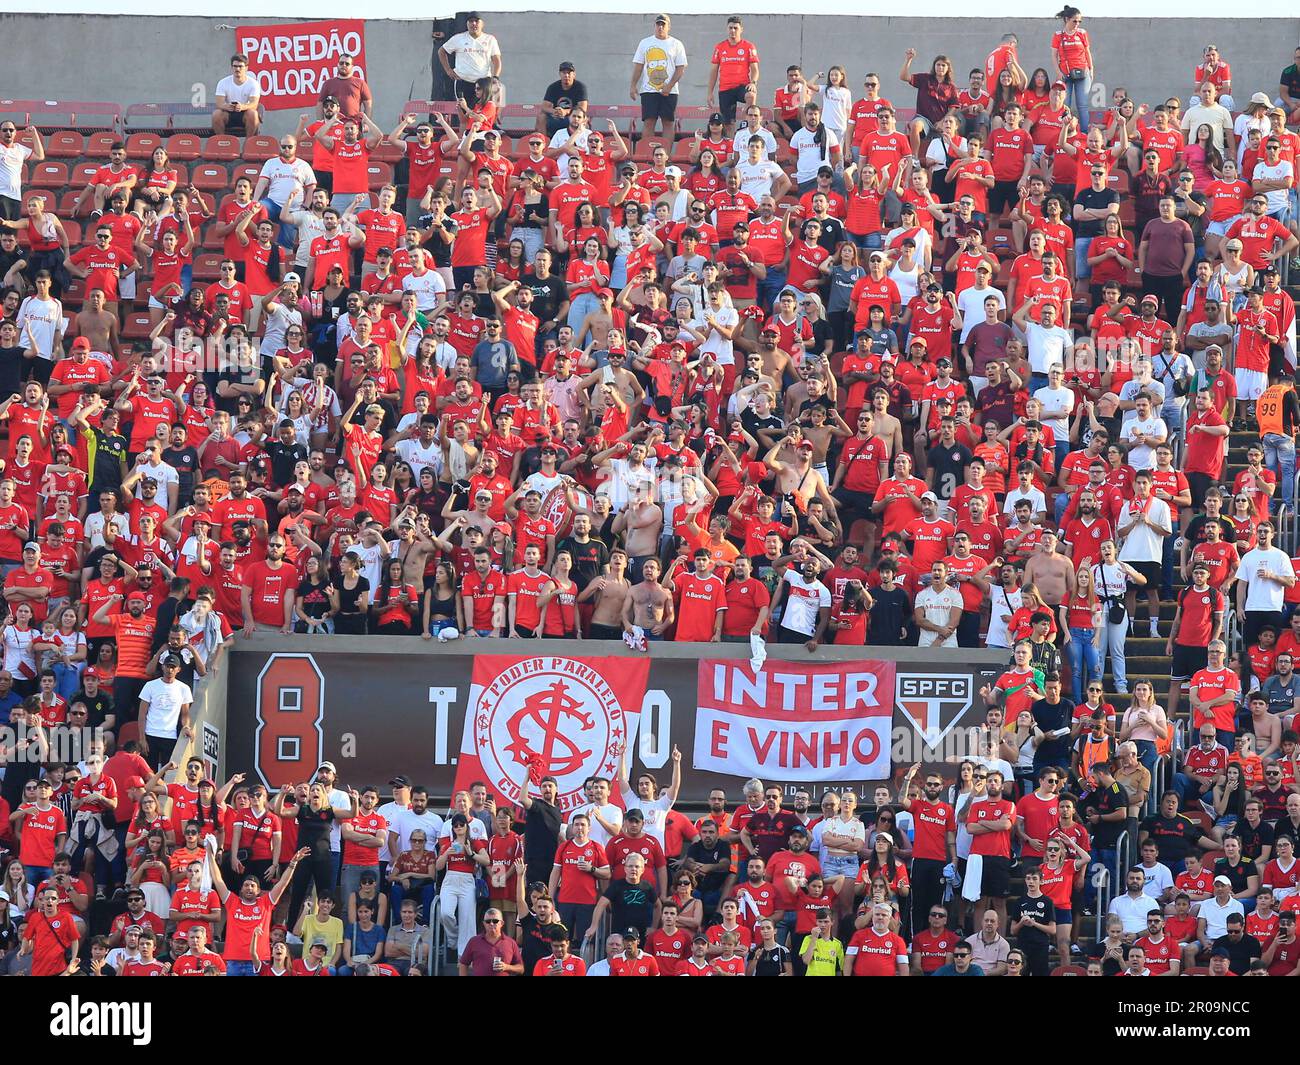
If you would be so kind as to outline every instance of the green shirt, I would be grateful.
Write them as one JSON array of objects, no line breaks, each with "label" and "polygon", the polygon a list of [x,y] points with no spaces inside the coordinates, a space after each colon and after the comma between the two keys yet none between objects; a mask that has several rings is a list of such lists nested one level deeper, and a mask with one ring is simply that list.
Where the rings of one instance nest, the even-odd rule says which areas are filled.
[{"label": "green shirt", "polygon": [[[844,966],[845,954],[843,945],[836,939],[827,940],[818,938],[811,961],[807,966],[806,976],[836,976],[841,974]],[[806,952],[812,939],[811,935],[805,935],[799,950],[801,956]]]}]

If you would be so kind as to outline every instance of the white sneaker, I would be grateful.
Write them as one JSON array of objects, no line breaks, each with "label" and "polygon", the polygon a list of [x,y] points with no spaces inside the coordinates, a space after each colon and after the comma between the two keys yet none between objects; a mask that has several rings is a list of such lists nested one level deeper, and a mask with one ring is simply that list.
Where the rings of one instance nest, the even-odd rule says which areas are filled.
[{"label": "white sneaker", "polygon": [[1157,638],[1159,634],[1158,631],[1158,621],[1151,619],[1149,628],[1150,636],[1153,638]]}]

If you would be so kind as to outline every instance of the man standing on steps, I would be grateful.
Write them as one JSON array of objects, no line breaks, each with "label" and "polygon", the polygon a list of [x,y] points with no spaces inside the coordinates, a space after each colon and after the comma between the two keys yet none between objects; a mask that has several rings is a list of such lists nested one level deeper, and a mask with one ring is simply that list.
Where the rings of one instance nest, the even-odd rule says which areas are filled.
[{"label": "man standing on steps", "polygon": [[916,828],[911,875],[913,928],[920,927],[921,918],[928,914],[930,906],[943,901],[943,866],[956,864],[956,822],[953,807],[940,799],[944,785],[942,774],[936,771],[925,773],[922,798],[910,798],[911,784],[920,769],[919,761],[910,768],[900,789],[900,801],[902,808],[911,814]]},{"label": "man standing on steps", "polygon": [[654,20],[654,34],[640,42],[633,57],[630,96],[633,101],[640,101],[642,125],[646,136],[656,136],[655,126],[659,123],[659,135],[670,149],[675,139],[676,129],[675,113],[679,97],[678,84],[687,68],[687,57],[683,43],[670,35],[671,20],[667,14],[657,14]]},{"label": "man standing on steps", "polygon": [[1266,467],[1277,475],[1280,483],[1282,502],[1289,507],[1293,504],[1296,466],[1295,439],[1297,426],[1300,422],[1300,403],[1293,382],[1282,373],[1272,375],[1272,382],[1256,402],[1256,414]]},{"label": "man standing on steps", "polygon": [[[1242,557],[1238,570],[1236,606],[1243,623],[1242,646],[1246,648],[1256,642],[1260,629],[1268,623],[1280,632],[1285,628],[1282,614],[1286,591],[1296,585],[1296,577],[1290,558],[1273,544],[1275,529],[1271,521],[1261,521],[1257,527],[1257,545]],[[1249,662],[1243,658],[1243,679],[1249,676]]]},{"label": "man standing on steps", "polygon": [[1210,568],[1205,561],[1197,561],[1191,567],[1192,584],[1180,593],[1170,635],[1166,643],[1165,654],[1171,657],[1170,681],[1167,699],[1167,714],[1169,719],[1175,718],[1178,713],[1182,683],[1206,667],[1208,645],[1222,636],[1226,602],[1221,592],[1209,585]]},{"label": "man standing on steps", "polygon": [[[1169,505],[1152,494],[1153,479],[1149,470],[1139,470],[1134,478],[1134,498],[1125,504],[1117,523],[1117,532],[1123,543],[1118,557],[1119,561],[1129,564],[1146,579],[1150,637],[1157,637],[1160,608],[1159,586],[1164,538],[1171,534],[1172,520]],[[1137,601],[1137,586],[1130,583],[1126,595],[1129,618],[1134,620]]]}]

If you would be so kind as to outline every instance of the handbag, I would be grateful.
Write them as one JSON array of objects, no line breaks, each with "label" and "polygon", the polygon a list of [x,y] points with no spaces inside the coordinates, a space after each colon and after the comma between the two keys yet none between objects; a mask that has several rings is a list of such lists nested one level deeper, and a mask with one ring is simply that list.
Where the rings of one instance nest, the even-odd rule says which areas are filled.
[{"label": "handbag", "polygon": [[253,846],[261,834],[263,826],[269,821],[271,815],[267,814],[262,817],[248,847],[240,847],[236,852],[236,858],[242,864],[250,861]]},{"label": "handbag", "polygon": [[1108,582],[1106,578],[1104,566],[1098,564],[1097,568],[1102,574],[1102,597],[1107,603],[1107,619],[1110,624],[1115,625],[1123,624],[1127,616],[1124,604],[1118,597],[1112,597],[1109,592]]},{"label": "handbag", "polygon": [[1070,69],[1066,76],[1067,80],[1073,82],[1080,81],[1087,77],[1087,70],[1082,68]]}]

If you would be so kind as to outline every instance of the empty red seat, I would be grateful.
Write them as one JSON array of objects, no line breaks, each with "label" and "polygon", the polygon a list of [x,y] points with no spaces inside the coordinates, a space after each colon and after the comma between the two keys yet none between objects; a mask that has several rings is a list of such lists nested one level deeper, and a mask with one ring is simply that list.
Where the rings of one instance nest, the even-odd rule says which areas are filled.
[{"label": "empty red seat", "polygon": [[191,183],[201,191],[219,192],[227,188],[230,181],[226,168],[218,163],[204,162],[195,165],[191,173]]},{"label": "empty red seat", "polygon": [[369,163],[367,170],[369,188],[373,191],[379,190],[382,186],[392,183],[393,177],[393,167],[388,163],[372,159]]},{"label": "empty red seat", "polygon": [[128,158],[142,160],[149,160],[154,150],[163,145],[163,139],[159,134],[148,132],[137,132],[129,135],[126,141],[126,149]]},{"label": "empty red seat", "polygon": [[191,133],[177,133],[166,139],[165,146],[171,160],[193,161],[201,158],[203,145],[200,137]]},{"label": "empty red seat", "polygon": [[69,176],[69,168],[65,161],[47,160],[34,164],[28,179],[28,184],[42,189],[60,189],[68,184]]},{"label": "empty red seat", "polygon": [[220,263],[224,256],[221,252],[202,252],[194,256],[193,267],[193,276],[196,281],[216,281],[220,275]]},{"label": "empty red seat", "polygon": [[83,231],[80,223],[74,220],[66,219],[60,219],[69,242],[70,247],[74,248],[83,242]]},{"label": "empty red seat", "polygon": [[147,338],[150,334],[152,327],[149,313],[133,311],[126,314],[122,329],[122,338],[130,340],[138,340]]},{"label": "empty red seat", "polygon": [[203,157],[208,160],[219,161],[232,161],[238,159],[241,153],[240,141],[237,137],[224,134],[210,136],[203,145]]},{"label": "empty red seat", "polygon": [[71,183],[78,188],[83,187],[90,182],[102,164],[98,162],[82,162],[75,165],[70,178]]},{"label": "empty red seat", "polygon": [[45,150],[47,157],[70,159],[78,158],[85,153],[85,138],[81,133],[73,131],[56,131],[45,139]]},{"label": "empty red seat", "polygon": [[261,134],[246,139],[241,157],[247,161],[262,162],[277,156],[279,151],[279,138]]},{"label": "empty red seat", "polygon": [[238,162],[231,169],[230,177],[231,187],[240,177],[246,177],[256,186],[262,168],[260,163],[246,162]]},{"label": "empty red seat", "polygon": [[121,141],[120,136],[114,132],[102,131],[91,135],[86,141],[85,154],[92,158],[106,160],[113,144]]}]

